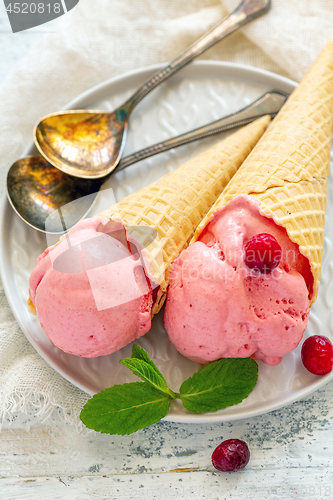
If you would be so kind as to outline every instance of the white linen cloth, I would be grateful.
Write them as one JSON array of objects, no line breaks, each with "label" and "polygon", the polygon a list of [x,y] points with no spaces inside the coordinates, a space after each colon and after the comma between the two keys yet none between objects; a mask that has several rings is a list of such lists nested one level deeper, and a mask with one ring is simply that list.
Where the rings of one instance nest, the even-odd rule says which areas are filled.
[{"label": "white linen cloth", "polygon": [[[239,0],[81,0],[77,6],[59,20],[56,32],[45,35],[0,87],[0,128],[1,154],[0,158],[1,196],[4,196],[6,174],[9,167],[22,153],[32,139],[33,126],[42,116],[60,109],[80,93],[109,78],[143,66],[172,60],[238,5]],[[248,64],[300,80],[333,33],[332,3],[325,0],[272,0],[272,8],[269,13],[218,44],[200,57]],[[21,425],[53,419],[79,424],[79,413],[88,396],[68,382],[45,362],[28,342],[14,319],[1,287],[0,307],[0,425],[9,425],[18,419]]]}]

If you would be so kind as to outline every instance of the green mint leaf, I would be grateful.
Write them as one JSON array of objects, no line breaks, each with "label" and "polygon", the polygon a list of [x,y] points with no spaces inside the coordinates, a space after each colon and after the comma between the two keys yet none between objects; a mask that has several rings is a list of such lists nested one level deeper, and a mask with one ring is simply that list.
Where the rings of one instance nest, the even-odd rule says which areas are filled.
[{"label": "green mint leaf", "polygon": [[136,344],[134,344],[132,348],[132,353],[131,355],[132,359],[139,359],[146,362],[147,363],[162,377],[162,375],[155,364],[150,358],[146,350]]},{"label": "green mint leaf", "polygon": [[158,422],[162,418],[168,414],[170,403],[169,397],[163,394],[146,382],[135,382],[112,386],[102,391],[95,395],[86,403],[81,412],[80,417],[82,421],[88,428],[104,433],[125,435],[130,434],[138,430]]},{"label": "green mint leaf", "polygon": [[214,362],[201,369],[183,383],[180,388],[180,397],[185,408],[190,411],[197,412],[215,411],[239,403],[246,398],[256,385],[258,374],[258,367],[255,361],[249,358],[226,358]]},{"label": "green mint leaf", "polygon": [[139,377],[144,381],[150,384],[156,389],[164,393],[173,398],[174,398],[174,393],[169,389],[165,380],[161,373],[159,371],[155,371],[153,367],[149,364],[141,359],[136,359],[126,358],[120,361],[120,363],[129,368],[135,375]]}]

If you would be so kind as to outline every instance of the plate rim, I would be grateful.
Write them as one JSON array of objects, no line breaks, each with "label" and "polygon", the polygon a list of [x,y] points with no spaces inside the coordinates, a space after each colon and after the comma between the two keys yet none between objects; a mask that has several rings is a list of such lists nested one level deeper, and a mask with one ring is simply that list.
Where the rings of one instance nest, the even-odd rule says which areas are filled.
[{"label": "plate rim", "polygon": [[[28,340],[41,357],[59,374],[76,387],[88,394],[93,395],[86,387],[72,376],[67,374],[51,359],[46,356],[36,341],[28,335],[25,325],[15,303],[15,297],[11,290],[10,280],[15,284],[15,275],[9,272],[10,265],[7,259],[9,242],[4,237],[5,233],[6,219],[9,210],[13,210],[5,193],[1,205],[0,228],[0,273],[5,294],[11,310],[23,333]],[[253,409],[243,409],[245,414],[233,415],[222,415],[215,412],[200,414],[169,414],[161,420],[180,423],[206,424],[228,422],[245,419],[264,414],[287,406],[306,397],[325,385],[333,378],[333,371],[304,388],[299,390],[286,401],[278,401],[274,404],[270,404],[263,408]],[[298,83],[288,78],[266,70],[243,64],[223,61],[209,60],[199,60],[191,63],[187,68],[198,66],[203,67],[217,67],[241,73],[245,73],[256,78],[261,77],[279,80],[278,84],[284,84],[295,89]],[[135,69],[108,79],[85,91],[70,101],[62,110],[71,109],[78,109],[78,103],[103,90],[109,86],[149,72],[153,73],[166,65],[161,63]],[[22,157],[27,156],[34,145],[33,140],[25,149]]]}]

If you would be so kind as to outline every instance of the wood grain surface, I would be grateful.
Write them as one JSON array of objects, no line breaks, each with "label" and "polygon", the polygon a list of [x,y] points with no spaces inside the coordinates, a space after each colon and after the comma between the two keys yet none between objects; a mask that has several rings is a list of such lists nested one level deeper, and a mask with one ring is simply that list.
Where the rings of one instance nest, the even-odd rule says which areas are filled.
[{"label": "wood grain surface", "polygon": [[[208,425],[182,425],[166,422],[162,422],[129,436],[112,436],[86,431],[80,434],[71,426],[63,427],[41,426],[31,427],[30,431],[6,429],[0,433],[0,499],[13,500],[19,499],[40,500],[75,499],[79,500],[98,499],[166,499],[212,500],[229,499],[333,499],[333,382],[312,395],[283,409],[257,417],[232,423]],[[216,471],[211,464],[211,453],[223,439],[236,438],[245,440],[250,447],[251,459],[245,470],[235,473],[223,473]]]}]

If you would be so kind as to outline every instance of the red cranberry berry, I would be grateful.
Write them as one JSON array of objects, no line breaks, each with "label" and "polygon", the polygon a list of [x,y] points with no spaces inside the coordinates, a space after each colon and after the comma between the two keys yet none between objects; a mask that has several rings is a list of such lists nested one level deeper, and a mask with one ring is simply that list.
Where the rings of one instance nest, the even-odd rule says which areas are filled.
[{"label": "red cranberry berry", "polygon": [[282,252],[281,248],[277,241],[271,234],[261,233],[251,238],[246,244],[244,248],[245,251],[245,255],[244,259],[246,266],[252,270],[265,274],[271,273],[280,263]]},{"label": "red cranberry berry", "polygon": [[332,370],[333,366],[333,346],[330,340],[326,337],[317,335],[313,335],[305,340],[302,346],[301,353],[301,357],[303,364],[308,371],[314,374],[319,375],[323,375],[328,373]]},{"label": "red cranberry berry", "polygon": [[215,468],[220,471],[227,472],[232,472],[237,471],[244,468],[249,462],[250,454],[247,444],[245,442],[238,439],[228,439],[230,440],[223,441],[214,451],[212,455],[212,463]]}]

